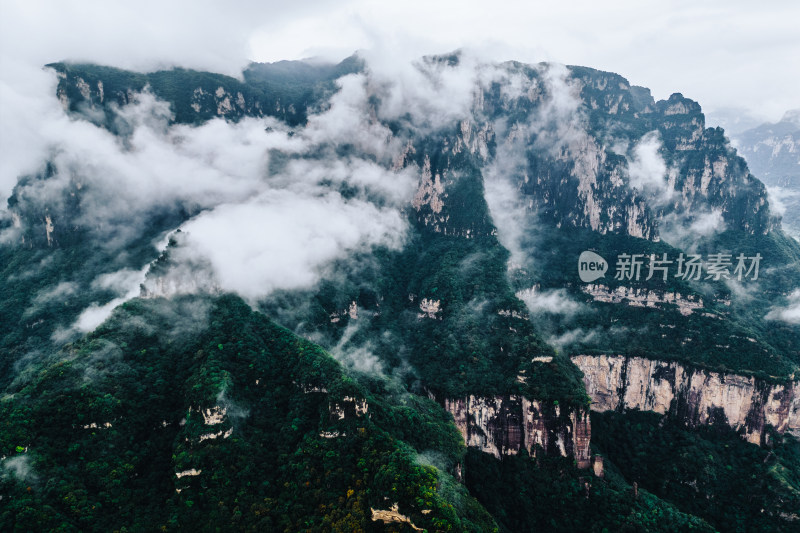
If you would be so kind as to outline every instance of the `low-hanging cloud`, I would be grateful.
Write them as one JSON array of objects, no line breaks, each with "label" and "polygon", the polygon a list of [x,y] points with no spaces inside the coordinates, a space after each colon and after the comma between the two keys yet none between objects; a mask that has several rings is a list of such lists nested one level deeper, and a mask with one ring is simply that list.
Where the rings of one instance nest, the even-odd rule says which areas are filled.
[{"label": "low-hanging cloud", "polygon": [[659,234],[662,240],[674,246],[691,251],[696,249],[698,242],[698,237],[703,238],[712,236],[725,230],[726,224],[721,210],[716,209],[702,212],[692,212],[672,213],[665,215],[660,219]]},{"label": "low-hanging cloud", "polygon": [[560,289],[541,291],[532,289],[518,292],[518,296],[526,305],[531,312],[535,314],[544,313],[562,315],[569,317],[585,310],[585,305],[571,298],[568,294],[565,289]]},{"label": "low-hanging cloud", "polygon": [[777,186],[767,186],[768,199],[770,206],[770,210],[778,216],[782,216],[785,214],[786,210],[785,200],[794,198],[800,195],[797,191],[790,190]]},{"label": "low-hanging cloud", "polygon": [[522,239],[525,233],[525,222],[528,216],[524,202],[519,191],[512,183],[507,174],[501,171],[499,167],[496,165],[486,173],[484,185],[485,189],[485,198],[494,224],[498,231],[498,239],[505,248],[510,251],[509,267],[515,266],[520,267],[526,263],[527,255],[523,250]]},{"label": "low-hanging cloud", "polygon": [[781,321],[792,324],[800,324],[800,289],[796,289],[788,295],[787,306],[773,308],[765,317],[768,320],[774,320]]},{"label": "low-hanging cloud", "polygon": [[78,289],[78,285],[73,282],[63,281],[52,287],[49,287],[37,293],[33,300],[33,304],[43,304],[55,301],[61,301],[75,294]]},{"label": "low-hanging cloud", "polygon": [[569,330],[558,335],[551,335],[546,339],[549,344],[555,347],[561,352],[565,352],[573,345],[581,343],[590,343],[598,339],[601,334],[599,328],[587,330],[579,328]]},{"label": "low-hanging cloud", "polygon": [[38,479],[31,465],[31,460],[28,455],[22,454],[0,460],[0,478],[4,479],[10,476],[14,477],[19,481],[29,483]]},{"label": "low-hanging cloud", "polygon": [[346,367],[361,372],[376,375],[384,376],[384,369],[383,364],[379,358],[373,353],[370,343],[355,345],[351,342],[354,335],[359,331],[360,325],[351,323],[346,328],[337,344],[329,351],[336,359]]},{"label": "low-hanging cloud", "polygon": [[359,200],[348,201],[334,191],[321,197],[304,196],[294,191],[283,190],[266,192],[252,201],[241,204],[226,204],[199,216],[184,225],[188,247],[210,261],[220,286],[248,297],[263,296],[278,288],[287,289],[308,288],[319,278],[319,269],[328,263],[362,247],[383,244],[397,248],[404,241],[405,221],[397,210],[377,208],[374,204]]},{"label": "low-hanging cloud", "polygon": [[[581,104],[575,88],[569,79],[569,72],[563,65],[553,64],[538,68],[539,79],[514,71],[510,66],[485,68],[480,78],[483,85],[488,86],[494,79],[504,82],[503,100],[510,106],[516,100],[537,99],[546,93],[544,98],[524,120],[510,124],[503,120],[495,121],[493,127],[498,139],[496,154],[484,174],[485,196],[500,241],[511,253],[509,268],[528,266],[534,255],[522,250],[534,248],[532,227],[536,219],[536,212],[532,208],[532,201],[521,193],[520,189],[530,178],[528,174],[528,154],[532,144],[556,157],[563,149],[578,150],[578,145],[588,145],[584,119],[579,110]],[[526,238],[526,246],[521,242]]]},{"label": "low-hanging cloud", "polygon": [[457,53],[458,60],[454,65],[448,61],[434,58],[426,58],[416,61],[401,60],[384,49],[379,52],[373,51],[364,53],[374,85],[375,94],[381,99],[378,111],[381,120],[409,119],[418,131],[425,133],[453,124],[470,116],[476,96],[477,83],[483,63],[478,55],[469,51],[461,51]]},{"label": "low-hanging cloud", "polygon": [[[397,169],[394,163],[407,141],[396,136],[377,119],[369,91],[374,81],[363,75],[350,75],[338,80],[339,89],[322,111],[310,115],[307,125],[292,129],[275,118],[246,118],[234,124],[217,118],[198,126],[172,124],[170,106],[145,90],[130,104],[114,110],[118,136],[89,121],[67,116],[61,108],[35,117],[48,125],[36,140],[41,147],[37,154],[52,165],[51,176],[18,183],[14,191],[19,209],[30,208],[51,212],[54,227],[65,223],[65,198],[77,194],[79,211],[69,223],[84,227],[106,252],[122,251],[134,240],[153,237],[149,219],[154,214],[179,210],[190,214],[172,265],[185,278],[198,283],[182,283],[175,292],[220,290],[236,292],[249,299],[259,298],[275,290],[309,288],[323,275],[325,265],[374,246],[399,247],[404,242],[407,223],[404,213],[417,184],[419,168],[413,164]],[[117,293],[112,301],[96,302],[86,309],[72,328],[58,330],[55,340],[66,340],[75,332],[91,331],[109,316],[114,307],[138,294],[148,272],[148,265],[103,274],[91,284],[93,290]],[[168,294],[169,283],[162,283],[153,294]],[[5,241],[12,240],[19,232],[6,233]],[[280,165],[270,165],[274,156],[280,155]],[[48,100],[56,101],[54,84]]]},{"label": "low-hanging cloud", "polygon": [[666,179],[667,167],[659,152],[662,146],[659,133],[655,131],[644,135],[634,147],[628,161],[628,170],[631,186],[645,193],[654,195],[657,203],[662,203],[669,198],[670,192]]}]

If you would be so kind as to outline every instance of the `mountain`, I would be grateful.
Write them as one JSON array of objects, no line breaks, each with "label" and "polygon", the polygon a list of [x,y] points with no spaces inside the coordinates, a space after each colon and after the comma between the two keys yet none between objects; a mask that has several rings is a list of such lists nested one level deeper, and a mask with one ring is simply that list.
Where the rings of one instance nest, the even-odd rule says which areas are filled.
[{"label": "mountain", "polygon": [[4,529],[119,530],[253,529],[271,531],[560,531],[791,530],[800,500],[800,386],[795,376],[800,362],[800,244],[784,234],[765,189],[719,128],[707,128],[700,105],[678,93],[661,102],[615,73],[551,64],[487,63],[458,52],[404,66],[373,64],[356,55],[337,65],[302,62],[253,64],[238,78],[180,69],[141,74],[98,65],[51,63],[64,115],[63,133],[38,172],[19,178],[0,222],[3,324],[17,324],[2,334],[2,518]]},{"label": "mountain", "polygon": [[800,233],[800,110],[794,110],[786,113],[779,122],[762,124],[739,133],[732,137],[742,155],[755,175],[759,177],[770,189],[773,198],[780,203],[782,208],[783,224],[788,233],[797,238]]}]

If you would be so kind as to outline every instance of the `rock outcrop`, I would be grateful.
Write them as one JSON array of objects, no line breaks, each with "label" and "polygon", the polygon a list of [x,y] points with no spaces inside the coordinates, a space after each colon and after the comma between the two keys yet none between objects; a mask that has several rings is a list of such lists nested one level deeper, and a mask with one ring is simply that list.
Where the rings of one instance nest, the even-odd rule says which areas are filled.
[{"label": "rock outcrop", "polygon": [[595,301],[609,303],[625,303],[630,306],[654,308],[663,308],[674,304],[682,315],[686,316],[703,309],[703,299],[693,295],[684,295],[680,293],[667,291],[657,291],[639,288],[620,286],[613,288],[597,284],[590,284],[582,287],[583,292],[590,295]]},{"label": "rock outcrop", "polygon": [[589,448],[591,433],[588,411],[561,409],[557,403],[540,402],[515,395],[484,397],[470,395],[466,398],[448,399],[444,401],[444,408],[453,415],[456,425],[464,438],[466,445],[491,454],[498,458],[504,455],[515,455],[524,448],[532,457],[542,453],[573,457],[582,469],[590,466]]},{"label": "rock outcrop", "polygon": [[587,392],[592,399],[592,410],[600,412],[633,409],[655,412],[677,418],[691,427],[714,424],[725,424],[737,431],[749,442],[761,445],[768,442],[768,428],[772,427],[775,431],[800,436],[800,381],[794,381],[782,384],[771,383],[751,376],[728,374],[687,367],[677,362],[651,360],[639,357],[578,355],[571,359],[582,371]]}]

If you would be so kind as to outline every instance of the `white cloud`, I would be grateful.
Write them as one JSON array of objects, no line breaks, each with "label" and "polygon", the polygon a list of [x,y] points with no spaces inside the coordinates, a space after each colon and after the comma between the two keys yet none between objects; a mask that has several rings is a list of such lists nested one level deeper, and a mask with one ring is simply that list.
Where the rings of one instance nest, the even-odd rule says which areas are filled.
[{"label": "white cloud", "polygon": [[500,68],[484,68],[481,73],[480,80],[483,87],[487,87],[495,80],[510,84],[510,89],[504,93],[508,99],[527,98],[529,90],[543,91],[547,95],[531,114],[521,121],[510,124],[499,120],[493,126],[497,141],[496,156],[484,173],[485,197],[500,241],[511,253],[509,268],[531,266],[529,262],[535,259],[532,254],[523,253],[522,238],[528,239],[526,246],[530,248],[534,233],[531,227],[535,220],[531,199],[519,193],[523,183],[528,181],[528,154],[532,143],[540,149],[550,151],[555,158],[564,150],[579,151],[589,142],[585,127],[584,118],[579,111],[580,101],[577,96],[577,89],[567,79],[568,72],[563,65],[550,65],[539,70],[540,79],[531,79],[519,73]]},{"label": "white cloud", "polygon": [[406,223],[397,210],[378,208],[373,204],[359,200],[348,201],[335,192],[317,198],[290,191],[266,191],[253,201],[241,204],[225,204],[199,216],[183,225],[188,247],[210,262],[221,288],[237,292],[247,297],[263,296],[278,288],[288,289],[305,288],[316,282],[324,265],[363,247],[384,244],[395,248],[403,242]]},{"label": "white cloud", "polygon": [[775,120],[787,109],[799,107],[796,93],[790,89],[800,84],[800,72],[786,68],[800,52],[800,41],[794,23],[800,18],[800,5],[790,1],[773,2],[768,9],[750,2],[714,0],[700,4],[684,0],[660,5],[656,17],[651,5],[631,0],[614,0],[603,3],[581,1],[559,4],[511,0],[488,4],[438,3],[436,11],[420,0],[394,4],[359,0],[344,2],[322,13],[292,19],[278,31],[260,31],[252,41],[254,58],[261,60],[296,58],[326,51],[343,55],[355,48],[389,47],[408,50],[413,57],[427,53],[437,53],[469,45],[490,49],[496,58],[529,61],[551,60],[619,72],[635,84],[650,87],[659,99],[677,91],[700,101],[705,107],[746,106]]},{"label": "white cloud", "polygon": [[0,477],[5,478],[11,474],[19,480],[25,482],[35,481],[37,477],[33,470],[30,457],[24,454],[20,454],[15,456],[3,459],[0,463],[2,475]]},{"label": "white cloud", "polygon": [[659,152],[662,145],[658,132],[654,131],[644,135],[632,150],[632,156],[628,161],[628,169],[630,180],[630,185],[642,192],[656,194],[656,202],[662,202],[668,199],[670,193],[666,179],[667,167]]},{"label": "white cloud", "polygon": [[772,309],[764,318],[768,320],[776,320],[786,322],[792,324],[800,324],[800,289],[796,289],[788,295],[787,305],[784,307],[777,307]]},{"label": "white cloud", "polygon": [[35,304],[42,304],[50,302],[63,300],[75,294],[80,286],[73,282],[61,282],[54,286],[44,289],[35,295],[33,302]]},{"label": "white cloud", "polygon": [[98,62],[138,70],[149,70],[177,65],[192,68],[216,71],[236,76],[246,64],[251,51],[250,40],[256,31],[275,31],[290,21],[324,12],[334,3],[329,0],[303,0],[289,4],[272,0],[241,0],[224,6],[211,0],[160,2],[156,0],[143,0],[133,3],[110,3],[97,0],[33,0],[25,2],[2,0],[3,19],[0,23],[0,49],[11,50],[40,64],[61,60]]},{"label": "white cloud", "polygon": [[[173,250],[173,271],[146,285],[147,294],[224,290],[237,292],[248,298],[258,298],[276,290],[309,287],[319,279],[328,263],[373,246],[399,247],[404,241],[407,222],[401,211],[407,207],[418,180],[419,168],[390,169],[403,144],[375,120],[364,86],[370,82],[362,76],[346,77],[327,111],[310,117],[308,125],[290,134],[288,127],[273,119],[246,119],[234,124],[217,119],[198,126],[168,125],[169,113],[165,103],[146,93],[117,113],[130,129],[123,140],[88,122],[66,118],[65,114],[33,116],[45,127],[36,140],[51,157],[55,175],[45,180],[35,180],[15,191],[21,204],[29,203],[55,209],[68,192],[78,188],[82,213],[77,222],[94,232],[99,245],[120,251],[133,239],[147,236],[150,211],[179,206],[197,214],[185,223],[178,247]],[[84,310],[73,327],[57,331],[56,341],[68,339],[74,331],[89,332],[108,317],[117,305],[138,295],[150,265],[100,275],[91,285],[94,290],[111,289],[118,295],[109,302],[96,302]],[[279,171],[269,171],[270,153],[283,152]],[[340,147],[357,143],[357,155],[341,157]],[[167,240],[153,247],[164,250]],[[348,191],[346,197],[337,191],[340,187]],[[63,223],[56,215],[54,225]]]},{"label": "white cloud", "polygon": [[689,227],[691,233],[701,236],[707,236],[712,235],[721,231],[724,229],[725,225],[721,210],[712,210],[711,212],[699,214],[695,218]]},{"label": "white cloud", "polygon": [[800,196],[800,192],[782,187],[778,186],[767,187],[770,210],[777,215],[782,216],[786,213],[787,207],[786,202],[795,203]]},{"label": "white cloud", "polygon": [[237,75],[248,59],[270,61],[297,59],[319,54],[342,58],[358,49],[387,49],[406,59],[471,46],[487,49],[495,59],[551,60],[615,71],[629,78],[633,83],[650,87],[660,99],[679,91],[711,108],[748,105],[776,121],[785,110],[800,106],[794,89],[800,82],[798,69],[787,68],[800,53],[796,22],[800,17],[800,5],[788,0],[772,2],[768,8],[742,0],[711,0],[700,4],[686,0],[660,5],[656,17],[650,5],[632,0],[611,0],[602,4],[585,0],[561,4],[508,0],[486,4],[443,1],[433,10],[423,0],[412,0],[399,4],[366,0],[285,2],[242,0],[224,6],[209,0],[194,1],[115,3],[80,0],[24,2],[1,0],[0,48],[8,60],[21,57],[35,66],[63,59],[91,61],[144,70],[176,65]]},{"label": "white cloud", "polygon": [[[418,178],[414,167],[395,172],[387,169],[402,145],[371,116],[363,76],[346,77],[326,113],[311,116],[308,126],[290,137],[287,127],[273,119],[260,120],[249,118],[234,124],[217,119],[198,126],[168,125],[169,112],[165,103],[144,92],[135,103],[119,110],[118,115],[131,129],[124,141],[87,121],[68,119],[61,110],[44,113],[35,112],[28,118],[42,126],[33,142],[39,146],[35,155],[51,154],[56,174],[47,180],[35,180],[16,192],[19,199],[50,207],[59,205],[66,188],[79,186],[82,215],[78,222],[97,233],[106,248],[120,249],[146,230],[147,213],[154,209],[182,206],[190,211],[204,211],[187,224],[191,269],[204,262],[212,267],[215,279],[194,284],[196,289],[213,286],[252,297],[265,294],[274,289],[304,287],[316,281],[324,264],[368,245],[398,246],[407,227],[398,209],[407,206]],[[110,302],[94,304],[81,315],[75,328],[87,332],[101,323],[120,302],[137,295],[145,271],[123,271],[94,281],[95,288],[116,288],[119,296]],[[336,146],[353,143],[379,160],[339,157]],[[282,172],[270,176],[268,169],[270,150],[278,150],[291,157]],[[356,197],[348,199],[330,191],[331,185],[357,188]],[[208,273],[197,272],[194,278],[208,277]]]},{"label": "white cloud", "polygon": [[702,212],[671,213],[660,218],[659,235],[662,240],[674,246],[691,251],[696,249],[698,242],[698,237],[708,237],[725,230],[726,226],[721,210],[717,209]]},{"label": "white cloud", "polygon": [[588,343],[594,341],[598,336],[598,329],[586,330],[578,328],[576,329],[569,330],[559,335],[554,335],[547,338],[548,345],[549,344],[556,347],[559,351],[564,352],[566,348],[577,343]]},{"label": "white cloud", "polygon": [[[145,280],[146,274],[149,269],[149,264],[138,272],[126,270],[100,276],[95,282],[108,288],[115,288],[121,295],[104,304],[94,303],[81,313],[73,327],[76,331],[84,333],[92,331],[109,317],[115,308],[126,301],[139,295],[140,291],[140,286]],[[62,330],[55,334],[56,338],[64,339],[67,332]]]},{"label": "white cloud", "polygon": [[[678,90],[710,107],[758,102],[777,118],[787,109],[799,107],[795,90],[800,72],[781,66],[792,63],[800,51],[800,39],[792,22],[800,18],[800,5],[790,2],[766,10],[744,2],[712,2],[699,6],[683,2],[663,7],[659,17],[653,17],[650,8],[629,0],[616,0],[612,5],[581,2],[579,10],[572,6],[539,6],[517,1],[475,7],[447,3],[421,17],[414,1],[401,5],[374,5],[364,0],[281,3],[246,1],[222,8],[210,1],[165,3],[148,0],[134,4],[112,4],[78,0],[17,2],[3,0],[0,27],[0,139],[0,195],[6,196],[20,174],[37,170],[48,147],[39,137],[65,123],[54,95],[55,77],[41,71],[42,64],[63,59],[84,60],[144,70],[173,65],[237,74],[250,58],[258,60],[294,59],[347,42],[339,57],[359,48],[374,61],[377,79],[381,69],[404,84],[383,106],[386,113],[400,113],[409,102],[398,96],[427,88],[432,81],[408,65],[408,59],[467,46],[481,51],[481,59],[553,60],[617,71],[635,83],[652,87],[660,98]],[[436,83],[454,90],[439,91],[441,102],[418,110],[443,109],[457,115],[469,99],[470,69],[447,69]],[[724,26],[735,30],[713,35],[706,30]],[[720,50],[739,50],[738,54],[720,55]],[[562,26],[569,19],[570,32]]]},{"label": "white cloud", "polygon": [[532,289],[527,291],[523,291],[517,294],[532,313],[545,313],[571,316],[584,310],[585,306],[581,303],[572,299],[564,289],[541,291]]},{"label": "white cloud", "polygon": [[142,272],[131,269],[123,269],[117,271],[101,275],[91,282],[92,288],[99,289],[114,290],[118,292],[128,292],[131,287],[137,286],[141,281]]},{"label": "white cloud", "polygon": [[479,56],[469,50],[460,54],[458,65],[454,66],[444,62],[428,62],[423,59],[401,60],[382,50],[363,53],[368,62],[369,68],[377,83],[385,85],[387,89],[383,95],[380,107],[380,118],[391,120],[410,115],[415,126],[424,130],[434,129],[446,126],[469,117],[472,110],[480,67],[483,62]]}]

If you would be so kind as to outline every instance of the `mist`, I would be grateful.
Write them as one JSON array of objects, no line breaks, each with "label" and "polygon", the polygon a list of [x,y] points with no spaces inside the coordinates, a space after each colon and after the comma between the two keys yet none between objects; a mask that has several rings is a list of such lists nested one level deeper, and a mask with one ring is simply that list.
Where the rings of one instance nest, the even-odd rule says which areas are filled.
[{"label": "mist", "polygon": [[787,304],[782,307],[777,306],[768,313],[765,318],[768,320],[776,320],[785,322],[791,324],[800,324],[800,289],[796,289],[787,296]]}]

